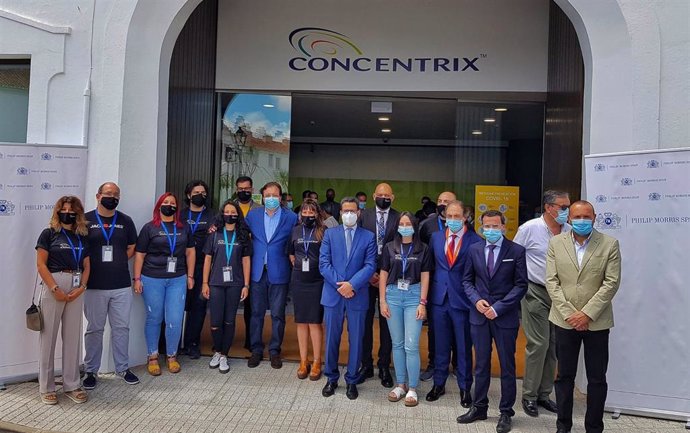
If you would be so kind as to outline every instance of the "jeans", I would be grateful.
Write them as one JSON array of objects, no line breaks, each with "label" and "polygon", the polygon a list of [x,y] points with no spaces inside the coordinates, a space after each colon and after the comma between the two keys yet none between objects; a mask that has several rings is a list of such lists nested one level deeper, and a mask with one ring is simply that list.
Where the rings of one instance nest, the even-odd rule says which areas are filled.
[{"label": "jeans", "polygon": [[386,288],[386,303],[388,304],[391,316],[388,320],[388,327],[391,335],[393,359],[395,370],[396,380],[398,384],[408,383],[409,387],[415,388],[419,385],[420,366],[419,342],[423,320],[417,320],[416,316],[421,296],[421,285],[417,283],[409,286],[409,290],[399,290],[396,284],[389,284]]},{"label": "jeans", "polygon": [[158,353],[161,323],[165,322],[166,351],[168,356],[172,356],[176,354],[180,342],[187,288],[187,275],[171,278],[153,278],[142,275],[141,280],[143,287],[142,293],[146,309],[145,334],[148,354],[150,355]]},{"label": "jeans", "polygon": [[227,355],[232,344],[235,333],[235,327],[236,317],[241,295],[242,287],[227,287],[212,285],[210,287],[210,316],[211,332],[215,351],[219,352],[223,355]]},{"label": "jeans", "polygon": [[265,269],[259,281],[251,281],[250,294],[252,315],[250,332],[251,334],[251,353],[263,354],[264,348],[264,343],[262,338],[265,312],[269,308],[271,313],[272,329],[271,338],[269,344],[269,351],[270,355],[279,355],[281,352],[281,347],[285,330],[285,313],[288,284],[273,284],[269,283]]}]

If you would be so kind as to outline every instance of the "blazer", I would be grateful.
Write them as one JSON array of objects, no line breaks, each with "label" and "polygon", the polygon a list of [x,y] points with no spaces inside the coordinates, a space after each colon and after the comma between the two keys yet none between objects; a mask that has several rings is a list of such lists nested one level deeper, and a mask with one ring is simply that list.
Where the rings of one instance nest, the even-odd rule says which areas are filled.
[{"label": "blazer", "polygon": [[[324,279],[324,284],[321,299],[321,304],[327,307],[335,307],[341,300],[345,300],[347,308],[358,310],[367,310],[369,306],[369,280],[376,270],[376,260],[377,248],[374,235],[370,231],[360,228],[356,229],[353,237],[352,250],[348,260],[346,251],[345,230],[343,224],[325,231],[320,251],[319,264],[319,269]],[[352,284],[355,296],[349,299],[343,298],[337,291],[337,282],[348,281]]]},{"label": "blazer", "polygon": [[429,245],[433,254],[435,266],[429,296],[429,300],[432,305],[442,305],[447,297],[451,307],[463,310],[468,310],[475,307],[469,301],[463,289],[463,279],[466,262],[468,264],[467,253],[469,249],[473,244],[484,241],[481,237],[474,232],[466,230],[462,238],[462,245],[453,266],[449,267],[446,257],[445,250],[445,245],[446,239],[445,230],[433,233]]},{"label": "blazer", "polygon": [[291,236],[292,228],[297,224],[297,215],[285,208],[282,209],[279,223],[271,239],[267,241],[265,232],[264,217],[265,209],[262,205],[249,211],[247,215],[246,220],[252,235],[252,245],[253,249],[252,256],[251,279],[256,282],[260,280],[263,272],[263,265],[264,257],[267,253],[267,276],[270,284],[288,284],[291,276],[291,265],[285,248]]},{"label": "blazer", "polygon": [[482,325],[489,320],[476,309],[476,303],[482,299],[486,300],[493,308],[498,316],[492,321],[501,328],[519,328],[519,313],[521,306],[521,301],[527,291],[527,284],[526,251],[524,247],[511,241],[504,237],[494,268],[493,275],[489,275],[485,255],[486,242],[478,242],[472,245],[469,250],[463,280],[464,291],[472,305],[470,312],[470,323],[476,325]]},{"label": "blazer", "polygon": [[[377,227],[377,207],[367,208],[361,211],[360,217],[358,219],[358,225],[374,234],[374,241],[376,245]],[[386,225],[384,238],[382,244],[383,246],[394,239],[397,231],[397,221],[401,213],[390,207]],[[381,255],[377,254],[376,271],[380,271]]]},{"label": "blazer", "polygon": [[549,316],[549,321],[562,328],[571,329],[573,328],[564,320],[579,310],[584,313],[592,320],[589,325],[589,330],[595,331],[609,329],[614,326],[612,299],[619,288],[621,273],[621,259],[618,241],[612,237],[593,230],[580,267],[577,260],[572,233],[568,232],[557,235],[550,240],[546,260],[546,288],[552,300],[552,304]]}]

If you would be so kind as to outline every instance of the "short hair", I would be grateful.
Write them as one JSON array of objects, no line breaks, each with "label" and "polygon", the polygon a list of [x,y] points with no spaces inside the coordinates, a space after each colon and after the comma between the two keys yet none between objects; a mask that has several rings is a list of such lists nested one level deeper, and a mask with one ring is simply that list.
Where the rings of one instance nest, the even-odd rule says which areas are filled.
[{"label": "short hair", "polygon": [[355,196],[355,197],[359,198],[357,197],[363,196],[367,197],[367,194],[361,191],[360,191],[356,193]]},{"label": "short hair", "polygon": [[446,205],[446,211],[447,213],[447,209],[452,206],[460,206],[460,207],[464,216],[465,212],[465,207],[463,202],[459,200],[453,200]]},{"label": "short hair", "polygon": [[198,186],[203,186],[208,197],[209,192],[209,188],[207,184],[202,180],[197,179],[190,182],[185,186],[184,195],[184,201],[188,206],[190,203],[190,199],[186,196],[190,195],[193,189]]},{"label": "short hair", "polygon": [[358,205],[359,202],[355,197],[349,196],[342,198],[340,202],[341,206],[346,203],[353,203],[357,205]]},{"label": "short hair", "polygon": [[304,199],[308,198],[310,193],[311,193],[311,190],[307,190],[309,189],[302,191],[302,198]]},{"label": "short hair", "polygon": [[592,203],[585,200],[578,200],[573,203],[572,203],[570,207],[571,209],[576,205],[587,205],[592,209],[592,213],[596,216],[596,212]]},{"label": "short hair", "polygon": [[251,177],[247,176],[240,176],[236,179],[235,186],[237,187],[239,183],[249,182],[251,187],[253,187],[253,181]]},{"label": "short hair", "polygon": [[282,190],[282,186],[277,182],[274,181],[266,183],[260,190],[260,192],[263,196],[264,191],[270,187],[274,187],[278,189],[279,191],[279,196],[283,197],[282,196],[283,191]]},{"label": "short hair", "polygon": [[569,197],[569,193],[565,191],[559,190],[555,190],[552,189],[545,191],[543,197],[543,204],[553,204],[557,198],[564,197]]},{"label": "short hair", "polygon": [[426,196],[423,196],[420,201],[422,201],[423,203],[424,200],[429,201],[431,201],[430,197]]},{"label": "short hair", "polygon": [[506,223],[506,219],[503,213],[498,210],[492,209],[491,210],[484,211],[480,217],[480,223],[483,224],[483,219],[486,217],[492,217],[499,216],[501,221],[501,225]]},{"label": "short hair", "polygon": [[109,182],[105,182],[99,186],[97,193],[100,194],[102,194],[104,188],[108,185],[112,185],[115,186],[120,192],[120,189],[118,185],[114,182],[108,181]]},{"label": "short hair", "polygon": [[332,188],[328,188],[326,191],[326,195],[327,194],[330,192],[336,193],[334,192],[336,191]]},{"label": "short hair", "polygon": [[288,195],[290,195],[286,192],[285,192],[281,194],[281,198],[282,200],[286,200]]}]

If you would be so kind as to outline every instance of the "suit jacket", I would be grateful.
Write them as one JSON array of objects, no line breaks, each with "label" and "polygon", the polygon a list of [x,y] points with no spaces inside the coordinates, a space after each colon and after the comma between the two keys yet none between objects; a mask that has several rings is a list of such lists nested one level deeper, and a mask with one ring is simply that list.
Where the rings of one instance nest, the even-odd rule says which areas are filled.
[{"label": "suit jacket", "polygon": [[[426,218],[420,225],[419,231],[420,239],[423,242],[428,245],[430,243],[432,234],[441,230],[439,228],[439,223],[440,219],[437,213],[433,213]],[[441,228],[445,228],[445,221],[441,221]]]},{"label": "suit jacket", "polygon": [[435,266],[429,296],[429,300],[432,305],[442,305],[447,298],[453,308],[464,310],[468,310],[475,307],[469,301],[463,289],[462,281],[465,267],[468,262],[467,257],[467,252],[472,245],[479,242],[483,242],[482,238],[472,231],[466,230],[462,238],[462,245],[453,266],[449,268],[445,252],[446,232],[445,231],[438,231],[432,234],[429,246],[433,254]]},{"label": "suit jacket", "polygon": [[[374,234],[374,241],[376,245],[377,227],[377,207],[363,209],[358,220],[358,225]],[[386,223],[384,239],[383,238],[382,246],[393,240],[397,231],[397,222],[400,214],[397,210],[390,208]],[[380,269],[381,259],[381,255],[377,254],[376,269],[377,273]]]},{"label": "suit jacket", "polygon": [[263,272],[264,257],[267,253],[267,261],[268,281],[272,284],[285,284],[289,283],[291,272],[291,265],[285,248],[291,236],[292,228],[297,224],[297,215],[288,209],[282,209],[279,223],[271,239],[266,239],[264,220],[265,209],[262,205],[249,211],[246,220],[252,235],[252,243],[253,251],[252,256],[251,277],[252,281],[259,281]]},{"label": "suit jacket", "polygon": [[[324,279],[324,285],[321,300],[321,304],[327,307],[335,307],[341,300],[345,300],[347,308],[357,310],[368,310],[369,304],[368,281],[376,270],[376,258],[377,248],[374,235],[370,231],[360,228],[356,229],[353,238],[350,257],[347,257],[345,230],[343,224],[325,231],[320,251],[319,264],[319,269]],[[350,281],[356,296],[349,299],[343,298],[337,291],[337,282]]]},{"label": "suit jacket", "polygon": [[564,233],[554,236],[549,243],[546,262],[546,287],[552,302],[549,319],[553,324],[566,329],[573,328],[564,320],[579,310],[591,318],[589,329],[593,331],[609,329],[614,326],[612,300],[619,287],[621,272],[621,260],[618,240],[593,230],[580,267],[577,261],[572,232]]},{"label": "suit jacket", "polygon": [[511,241],[504,237],[494,268],[493,275],[489,275],[484,250],[486,242],[478,242],[472,245],[469,250],[463,280],[464,291],[473,307],[470,310],[470,323],[476,325],[483,325],[488,319],[476,309],[476,303],[480,300],[486,300],[494,309],[497,315],[493,323],[502,328],[519,328],[519,313],[521,306],[521,301],[527,290],[527,284],[526,251],[524,247]]}]

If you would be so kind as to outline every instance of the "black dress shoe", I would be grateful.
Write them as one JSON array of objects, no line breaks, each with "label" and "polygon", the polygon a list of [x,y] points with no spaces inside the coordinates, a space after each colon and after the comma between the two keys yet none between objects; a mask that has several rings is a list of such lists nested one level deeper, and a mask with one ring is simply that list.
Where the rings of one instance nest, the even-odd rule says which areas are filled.
[{"label": "black dress shoe", "polygon": [[468,424],[478,420],[487,420],[487,414],[486,409],[481,410],[474,405],[468,412],[460,416],[456,419],[458,423],[464,424]]},{"label": "black dress shoe", "polygon": [[445,387],[441,386],[437,386],[435,384],[426,396],[426,400],[432,402],[438,400],[441,396],[445,394]]},{"label": "black dress shoe", "polygon": [[322,395],[325,397],[329,397],[333,395],[338,386],[337,382],[335,382],[327,381],[327,382],[323,389],[322,390]]},{"label": "black dress shoe", "polygon": [[539,414],[536,401],[524,399],[522,399],[522,406],[524,411],[528,416],[533,417],[538,417]]},{"label": "black dress shoe", "polygon": [[555,402],[549,399],[545,400],[538,400],[537,402],[538,406],[540,406],[546,410],[553,413],[557,413],[557,406]]},{"label": "black dress shoe", "polygon": [[359,378],[357,384],[361,384],[365,382],[367,378],[372,378],[374,375],[374,371],[373,367],[369,366],[361,366],[357,372],[359,376]]},{"label": "black dress shoe", "polygon": [[260,363],[263,357],[263,353],[252,353],[249,359],[247,364],[249,368],[253,368],[257,367]]},{"label": "black dress shoe", "polygon": [[471,391],[469,390],[460,390],[461,402],[461,406],[465,408],[470,408],[472,405],[473,399],[472,401]]},{"label": "black dress shoe", "polygon": [[381,380],[381,385],[386,388],[391,388],[393,385],[393,380],[391,375],[390,368],[386,367],[382,367],[384,368],[379,368],[379,377]]},{"label": "black dress shoe", "polygon": [[564,429],[560,428],[558,428],[556,433],[571,433],[571,431],[569,430]]},{"label": "black dress shoe", "polygon": [[357,399],[359,394],[357,388],[356,384],[347,384],[346,391],[346,395],[348,399],[353,400]]},{"label": "black dress shoe", "polygon": [[511,431],[512,427],[512,421],[510,416],[506,414],[502,413],[499,418],[499,420],[496,427],[496,432],[499,433],[507,433]]}]

